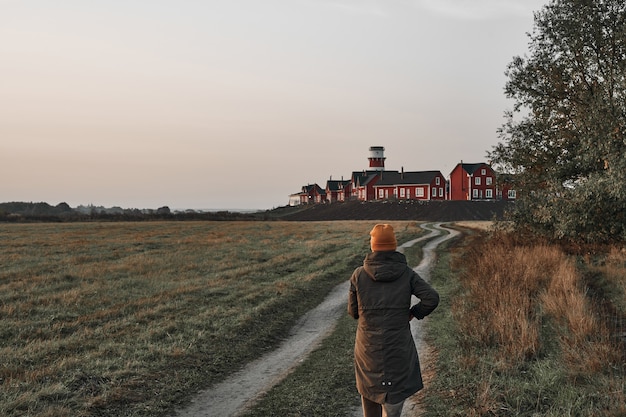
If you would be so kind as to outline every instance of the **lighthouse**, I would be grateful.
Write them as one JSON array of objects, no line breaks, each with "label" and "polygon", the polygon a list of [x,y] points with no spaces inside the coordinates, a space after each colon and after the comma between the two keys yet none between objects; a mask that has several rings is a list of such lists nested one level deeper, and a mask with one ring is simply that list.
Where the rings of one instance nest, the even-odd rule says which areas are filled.
[{"label": "lighthouse", "polygon": [[384,162],[386,158],[384,156],[384,147],[380,146],[371,146],[369,149],[369,170],[384,171]]}]

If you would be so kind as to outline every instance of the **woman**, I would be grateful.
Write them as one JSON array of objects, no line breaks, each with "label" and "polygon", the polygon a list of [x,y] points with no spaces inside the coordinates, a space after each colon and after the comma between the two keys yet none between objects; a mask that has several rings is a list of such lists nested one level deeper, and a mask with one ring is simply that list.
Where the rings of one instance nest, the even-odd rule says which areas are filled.
[{"label": "woman", "polygon": [[[422,319],[433,311],[439,303],[439,295],[433,288],[408,266],[404,255],[396,251],[397,243],[393,227],[388,224],[377,224],[370,233],[370,243],[372,252],[367,255],[362,266],[357,268],[351,276],[348,309],[349,314],[358,321],[354,354],[356,382],[357,389],[361,396],[364,417],[399,417],[406,398],[423,388],[423,384],[417,352],[408,322],[413,318]],[[411,295],[415,295],[420,301],[411,308]]]}]

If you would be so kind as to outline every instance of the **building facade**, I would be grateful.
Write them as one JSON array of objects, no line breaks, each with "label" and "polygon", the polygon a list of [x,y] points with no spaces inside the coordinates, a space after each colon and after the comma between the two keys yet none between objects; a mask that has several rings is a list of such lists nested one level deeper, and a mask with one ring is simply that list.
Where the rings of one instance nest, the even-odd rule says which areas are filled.
[{"label": "building facade", "polygon": [[516,194],[510,182],[504,181],[500,188],[496,182],[496,174],[488,163],[458,163],[447,180],[440,171],[433,170],[427,171],[394,171],[385,169],[384,147],[380,146],[369,147],[368,170],[353,171],[349,180],[328,180],[324,189],[316,184],[303,186],[301,192],[290,195],[290,205],[305,204],[331,203],[352,200],[364,201],[407,200],[441,201],[446,200],[515,200]]}]

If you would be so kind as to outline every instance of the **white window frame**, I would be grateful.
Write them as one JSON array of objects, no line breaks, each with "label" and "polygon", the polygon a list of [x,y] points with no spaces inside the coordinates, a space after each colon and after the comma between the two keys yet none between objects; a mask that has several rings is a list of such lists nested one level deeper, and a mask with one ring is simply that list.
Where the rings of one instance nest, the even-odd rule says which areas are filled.
[{"label": "white window frame", "polygon": [[475,185],[481,185],[481,178],[479,177],[475,177],[474,182]]},{"label": "white window frame", "polygon": [[485,193],[485,197],[489,199],[493,198],[493,190],[491,189],[486,189]]}]

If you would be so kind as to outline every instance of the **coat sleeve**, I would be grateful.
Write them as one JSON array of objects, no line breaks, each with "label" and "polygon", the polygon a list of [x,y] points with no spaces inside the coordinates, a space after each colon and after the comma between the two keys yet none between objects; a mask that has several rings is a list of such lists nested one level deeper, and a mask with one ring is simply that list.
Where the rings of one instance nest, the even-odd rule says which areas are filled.
[{"label": "coat sleeve", "polygon": [[355,285],[357,273],[355,270],[350,280],[350,285],[348,297],[348,314],[355,319],[359,319],[358,308],[358,301],[357,290]]},{"label": "coat sleeve", "polygon": [[418,303],[411,307],[410,311],[413,316],[418,319],[422,319],[434,311],[439,303],[439,294],[432,286],[421,278],[414,270],[411,279],[411,286],[412,294],[416,296],[420,300]]}]

